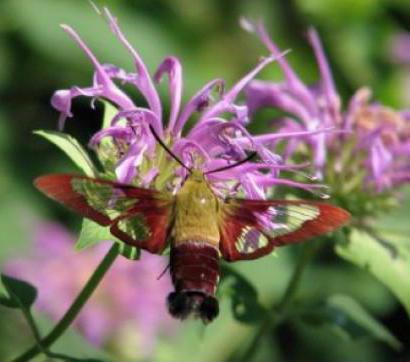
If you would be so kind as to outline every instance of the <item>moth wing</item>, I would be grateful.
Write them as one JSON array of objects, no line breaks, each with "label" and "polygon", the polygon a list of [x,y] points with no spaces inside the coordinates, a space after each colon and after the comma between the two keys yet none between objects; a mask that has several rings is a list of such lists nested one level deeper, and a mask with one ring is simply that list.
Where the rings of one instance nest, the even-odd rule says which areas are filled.
[{"label": "moth wing", "polygon": [[220,231],[221,235],[220,248],[223,257],[228,261],[247,260],[259,258],[270,253],[275,247],[300,242],[333,231],[347,222],[350,217],[349,213],[343,209],[329,204],[300,200],[296,201],[290,200],[249,200],[231,199],[223,203],[220,219]]},{"label": "moth wing", "polygon": [[35,186],[47,196],[86,218],[90,219],[103,226],[109,226],[112,234],[128,244],[139,247],[154,253],[162,251],[166,245],[166,233],[170,222],[173,198],[166,194],[153,190],[140,188],[107,180],[90,178],[89,177],[66,174],[53,174],[39,177],[34,182]]},{"label": "moth wing", "polygon": [[171,222],[171,213],[172,209],[167,205],[152,207],[150,202],[137,207],[126,214],[119,217],[114,221],[110,228],[110,232],[124,242],[132,246],[137,246],[152,253],[159,254],[164,250],[167,244],[167,238]]}]

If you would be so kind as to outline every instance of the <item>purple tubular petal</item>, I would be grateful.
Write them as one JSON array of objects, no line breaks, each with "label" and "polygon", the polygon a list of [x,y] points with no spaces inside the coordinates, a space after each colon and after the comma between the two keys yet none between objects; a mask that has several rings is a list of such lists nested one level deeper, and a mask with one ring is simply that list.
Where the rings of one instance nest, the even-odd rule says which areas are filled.
[{"label": "purple tubular petal", "polygon": [[142,187],[148,188],[151,183],[154,179],[159,173],[159,169],[157,167],[153,167],[142,177],[141,184]]},{"label": "purple tubular petal", "polygon": [[132,136],[132,132],[130,128],[126,127],[118,126],[114,126],[106,128],[105,128],[99,131],[93,135],[89,142],[89,146],[94,149],[100,143],[103,138],[108,137],[112,137],[118,139],[123,139],[128,140]]},{"label": "purple tubular petal", "polygon": [[[124,69],[118,67],[112,64],[102,64],[103,69],[110,79],[118,79],[124,82],[130,82],[135,79],[135,74],[131,74],[127,73]],[[95,74],[94,77],[94,82],[98,81],[97,80],[97,74]]]},{"label": "purple tubular petal", "polygon": [[[410,140],[408,141],[406,143],[406,141],[393,147],[392,150],[397,156],[405,156],[409,157],[410,153]],[[410,163],[409,166],[410,168]]]},{"label": "purple tubular petal", "polygon": [[227,111],[232,113],[232,105],[235,99],[239,93],[262,69],[272,62],[284,55],[282,54],[278,56],[271,56],[264,59],[253,69],[241,79],[227,92],[223,96],[221,100],[214,105],[209,108],[202,116],[198,122],[201,123],[208,118],[214,117],[222,113]]},{"label": "purple tubular petal", "polygon": [[314,51],[318,64],[321,76],[321,83],[323,88],[323,92],[327,99],[330,104],[337,108],[336,109],[340,108],[340,102],[338,94],[335,87],[334,82],[331,71],[324,52],[321,42],[317,33],[314,28],[310,28],[308,32],[308,38]]},{"label": "purple tubular petal", "polygon": [[352,97],[349,102],[347,110],[343,119],[342,127],[345,129],[351,129],[353,125],[355,115],[357,110],[364,106],[371,98],[371,90],[366,87],[362,87],[357,90]]},{"label": "purple tubular petal", "polygon": [[250,112],[254,112],[255,110],[265,106],[269,106],[282,108],[285,111],[294,114],[306,123],[312,118],[312,114],[307,106],[301,103],[300,99],[297,98],[290,94],[288,89],[282,85],[274,84],[265,81],[253,80],[247,87],[245,91],[246,93],[247,102]]},{"label": "purple tubular petal", "polygon": [[235,135],[232,135],[233,137],[228,136],[227,131],[238,131],[245,135],[248,139],[250,144],[252,145],[252,138],[245,128],[238,122],[230,121],[229,122],[219,118],[212,118],[204,122],[199,126],[192,129],[187,138],[201,143],[202,147],[210,153],[215,150],[215,153],[222,152],[225,154],[233,153],[240,157],[245,157],[245,152],[243,148],[238,146],[235,142]]},{"label": "purple tubular petal", "polygon": [[225,101],[231,103],[235,100],[240,91],[265,67],[269,64],[283,57],[286,52],[276,55],[268,57],[259,62],[259,64],[252,70],[236,83],[229,91],[224,94],[223,99]]},{"label": "purple tubular petal", "polygon": [[393,35],[390,46],[391,47],[390,52],[390,57],[393,62],[398,63],[402,65],[410,65],[410,32],[406,32],[402,31],[404,32],[399,32]]},{"label": "purple tubular petal", "polygon": [[113,83],[103,67],[91,51],[85,44],[76,32],[70,27],[66,25],[60,25],[63,29],[81,48],[92,63],[96,71],[94,79],[94,83],[93,87],[80,89],[82,88],[75,87],[68,91],[68,90],[57,91],[54,95],[51,102],[54,107],[61,112],[59,120],[59,129],[63,128],[66,117],[71,117],[71,99],[80,95],[83,95],[93,97],[97,96],[104,97],[116,104],[122,108],[130,108],[134,107],[133,103],[129,97],[124,93]]},{"label": "purple tubular petal", "polygon": [[[221,133],[226,129],[230,128],[234,130],[238,131],[244,135],[244,137],[231,137],[228,141],[232,148],[232,144],[238,150],[235,152],[245,157],[245,149],[257,151],[262,160],[268,163],[276,164],[283,161],[279,155],[275,154],[266,148],[262,146],[260,142],[255,142],[255,139],[240,123],[233,121],[220,124],[216,124],[212,127],[217,128],[217,132]],[[245,144],[238,141],[241,139],[246,139],[247,141]]]},{"label": "purple tubular petal", "polygon": [[185,106],[182,111],[176,122],[174,129],[171,129],[171,134],[175,136],[179,134],[183,128],[186,122],[193,113],[202,109],[209,105],[209,98],[211,93],[214,88],[219,87],[223,91],[224,81],[221,79],[216,79],[209,82],[192,97]]},{"label": "purple tubular petal", "polygon": [[62,27],[75,41],[81,48],[90,60],[96,70],[96,76],[95,76],[97,83],[103,87],[104,91],[103,96],[110,100],[119,106],[124,109],[133,108],[134,106],[132,100],[115,85],[110,78],[106,72],[103,66],[99,63],[97,59],[91,51],[85,44],[76,32],[70,27],[66,25],[62,25]]},{"label": "purple tubular petal", "polygon": [[[282,171],[297,172],[296,170],[308,167],[310,165],[309,163],[295,164],[276,164],[263,162],[259,163],[253,163],[249,162],[249,163],[244,164],[225,171],[217,172],[222,177],[215,177],[218,179],[236,179],[240,178],[243,174],[251,172],[256,172],[262,170],[278,171]],[[209,171],[229,165],[230,163],[224,160],[216,160],[214,159],[206,164],[206,171]]]},{"label": "purple tubular petal", "polygon": [[293,181],[288,179],[280,178],[274,178],[269,175],[262,175],[257,177],[257,183],[265,187],[269,187],[277,185],[283,185],[291,187],[294,187],[306,190],[312,192],[314,192],[314,190],[326,189],[327,187],[326,185],[320,184],[311,184]]},{"label": "purple tubular petal", "polygon": [[[289,132],[275,133],[263,135],[253,136],[252,138],[254,142],[265,144],[269,144],[277,141],[281,139],[291,138],[298,137],[304,137],[324,133],[332,133],[336,132],[332,126],[327,128],[319,129],[312,131],[301,131]],[[237,138],[236,140],[241,143],[244,143],[248,140],[245,138]]]},{"label": "purple tubular petal", "polygon": [[127,153],[118,163],[115,170],[118,181],[122,183],[128,184],[132,182],[137,173],[137,168],[141,163],[143,159],[143,155],[147,148],[147,145],[143,145],[142,148],[139,144],[133,143]]},{"label": "purple tubular petal", "polygon": [[74,38],[73,39],[80,47],[91,61],[96,71],[97,75],[100,79],[100,82],[108,84],[112,83],[111,79],[110,78],[107,74],[104,68],[100,63],[95,56],[82,40],[76,31],[69,26],[62,23],[61,27],[70,37]]},{"label": "purple tubular petal", "polygon": [[[292,69],[288,63],[285,57],[279,57],[278,62],[283,71],[287,81],[289,87],[296,96],[301,98],[304,104],[308,106],[312,104],[314,100],[307,86],[306,86]],[[257,23],[257,33],[262,41],[270,52],[274,55],[278,55],[282,52],[271,39],[268,34],[262,23]],[[312,109],[309,110],[312,111]]]},{"label": "purple tubular petal", "polygon": [[170,114],[168,126],[168,131],[173,130],[175,125],[180,108],[181,99],[182,93],[182,85],[183,81],[182,76],[182,68],[180,63],[178,59],[174,57],[168,57],[164,59],[164,60],[158,68],[158,69],[154,76],[154,80],[159,83],[164,73],[168,73],[169,81],[169,93],[171,100]]},{"label": "purple tubular petal", "polygon": [[397,172],[390,175],[389,176],[389,177],[395,185],[399,185],[403,183],[409,183],[410,181],[410,171],[406,172]]},{"label": "purple tubular petal", "polygon": [[238,105],[232,104],[227,106],[226,111],[226,112],[231,113],[233,114],[236,120],[237,121],[245,125],[249,123],[249,114],[248,107],[245,105]]},{"label": "purple tubular petal", "polygon": [[144,121],[153,126],[158,135],[161,137],[163,136],[163,130],[161,125],[161,121],[158,118],[155,113],[148,109],[136,107],[134,109],[126,111],[121,111],[116,114],[112,120],[110,124],[114,125],[122,119],[136,119],[134,118],[142,116]]},{"label": "purple tubular petal", "polygon": [[254,175],[250,174],[245,174],[241,179],[241,183],[244,189],[247,198],[252,199],[262,199],[262,200],[266,198],[265,192],[263,188],[260,183],[256,181]]},{"label": "purple tubular petal", "polygon": [[58,129],[61,130],[64,128],[65,121],[67,117],[72,117],[71,108],[72,103],[72,99],[78,96],[83,96],[94,97],[102,95],[102,87],[93,87],[85,88],[73,87],[68,90],[62,90],[56,91],[53,95],[51,99],[51,104],[54,108],[60,112],[58,123]]},{"label": "purple tubular petal", "polygon": [[205,162],[207,162],[211,159],[208,153],[201,145],[201,144],[192,140],[186,139],[179,139],[174,145],[173,150],[176,154],[181,155],[185,152],[186,152],[187,149],[192,148],[196,149],[201,156],[205,159]]},{"label": "purple tubular petal", "polygon": [[113,33],[120,41],[126,48],[133,57],[135,66],[137,71],[138,77],[135,82],[136,86],[146,99],[150,107],[153,111],[159,120],[161,120],[162,112],[159,96],[155,88],[151,78],[147,69],[140,56],[131,45],[126,38],[119,27],[116,20],[112,15],[107,8],[104,8],[104,12],[109,22],[110,28]]},{"label": "purple tubular petal", "polygon": [[281,156],[272,152],[268,148],[260,146],[257,146],[256,148],[260,157],[264,162],[273,164],[275,165],[283,163],[283,160]]},{"label": "purple tubular petal", "polygon": [[378,138],[370,150],[370,162],[373,175],[376,182],[382,177],[385,171],[389,165],[392,161],[392,155],[383,144],[380,138]]},{"label": "purple tubular petal", "polygon": [[218,133],[214,130],[218,130],[217,126],[221,124],[227,123],[227,121],[221,118],[215,117],[203,122],[199,127],[198,125],[193,128],[187,136],[186,138],[200,143],[203,148],[208,150],[208,152],[216,145],[220,145],[220,141]]},{"label": "purple tubular petal", "polygon": [[314,156],[314,164],[317,170],[316,173],[316,177],[321,180],[322,180],[323,176],[322,170],[325,165],[326,161],[327,150],[325,134],[321,133],[323,134],[320,134],[316,135],[312,146],[313,146],[315,158]]}]

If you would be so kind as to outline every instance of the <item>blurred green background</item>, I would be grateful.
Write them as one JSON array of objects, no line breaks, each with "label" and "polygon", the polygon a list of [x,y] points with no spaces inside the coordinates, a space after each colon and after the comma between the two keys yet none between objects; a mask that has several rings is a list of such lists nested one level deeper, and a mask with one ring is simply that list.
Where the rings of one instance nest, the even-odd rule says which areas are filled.
[{"label": "blurred green background", "polygon": [[[304,35],[308,26],[313,25],[319,31],[339,89],[345,102],[357,87],[365,85],[372,89],[378,101],[397,108],[410,107],[410,88],[406,88],[410,65],[402,64],[392,57],[391,47],[394,36],[410,29],[410,2],[402,0],[297,0],[283,1],[261,0],[150,0],[120,1],[94,1],[99,6],[107,5],[119,21],[120,26],[153,72],[164,56],[171,54],[178,56],[184,67],[184,100],[212,78],[221,77],[231,84],[253,66],[266,51],[253,36],[240,29],[238,19],[243,16],[253,19],[263,19],[274,40],[283,48],[292,48],[289,58],[297,72],[308,82],[318,78],[312,54]],[[69,160],[49,144],[31,134],[34,129],[56,129],[58,115],[48,103],[54,90],[76,85],[83,86],[90,84],[93,69],[83,54],[58,25],[65,22],[76,29],[101,61],[132,69],[130,58],[86,0],[1,0],[0,5],[0,263],[30,250],[32,228],[40,220],[55,219],[78,232],[80,220],[47,200],[32,187],[33,178],[44,173],[75,171]],[[410,355],[405,351],[399,354],[378,343],[365,339],[354,341],[343,339],[324,327],[314,329],[296,323],[282,326],[275,335],[267,335],[252,361],[409,361]],[[410,343],[410,324],[404,311],[388,291],[369,275],[329,255],[311,264],[298,296],[314,300],[334,292],[345,292],[354,296],[390,327],[394,334],[406,344]],[[222,300],[221,317],[205,330],[191,322],[184,324],[174,339],[159,341],[152,361],[215,362],[232,360],[235,349],[252,334],[252,327],[239,324],[232,319],[227,300]],[[279,257],[238,264],[236,268],[254,283],[262,301],[268,302],[280,296],[292,270],[293,260],[300,250],[296,247],[278,252]],[[3,361],[22,350],[31,342],[31,335],[17,313],[0,307],[0,360]],[[102,110],[91,111],[88,100],[78,99],[74,105],[74,119],[68,121],[66,131],[78,137],[84,144],[98,128]],[[74,350],[77,356],[99,354],[72,331],[59,342],[58,349],[62,351]],[[409,208],[390,218],[399,226],[408,224]],[[274,64],[260,75],[265,79],[279,79],[281,74]],[[40,316],[45,332],[51,322]]]}]

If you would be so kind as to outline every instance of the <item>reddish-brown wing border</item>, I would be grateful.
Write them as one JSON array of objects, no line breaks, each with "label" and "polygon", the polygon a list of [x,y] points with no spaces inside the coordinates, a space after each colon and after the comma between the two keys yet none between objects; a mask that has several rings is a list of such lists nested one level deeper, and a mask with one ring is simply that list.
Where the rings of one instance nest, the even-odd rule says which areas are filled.
[{"label": "reddish-brown wing border", "polygon": [[[172,200],[163,197],[160,192],[153,190],[145,189],[101,179],[96,179],[83,176],[67,174],[52,174],[42,176],[35,179],[34,183],[37,188],[47,196],[65,206],[84,217],[90,219],[103,226],[111,226],[110,230],[113,235],[128,244],[139,247],[154,253],[159,253],[166,247],[167,231],[171,218],[172,204]],[[121,215],[112,218],[90,206],[85,196],[75,191],[72,186],[74,180],[82,180],[80,179],[99,185],[107,185],[111,187],[114,195],[117,190],[121,193],[121,197],[133,200],[135,200],[129,210],[122,211]],[[151,237],[146,240],[135,240],[129,235],[118,228],[118,220],[130,218],[138,214],[142,214],[151,232]]]},{"label": "reddish-brown wing border", "polygon": [[[220,224],[221,239],[220,244],[220,250],[224,258],[228,261],[247,260],[259,258],[272,252],[274,247],[296,243],[333,231],[347,223],[350,218],[350,214],[344,209],[329,204],[311,201],[301,200],[250,200],[230,199],[223,206],[223,211]],[[316,207],[320,212],[314,219],[303,222],[299,228],[286,234],[281,235],[273,238],[269,236],[267,232],[261,224],[256,215],[266,213],[270,207],[284,207],[282,206],[294,205],[298,206],[309,205]],[[240,253],[237,249],[235,245],[244,228],[253,228],[266,236],[269,240],[268,244],[250,253]]]}]

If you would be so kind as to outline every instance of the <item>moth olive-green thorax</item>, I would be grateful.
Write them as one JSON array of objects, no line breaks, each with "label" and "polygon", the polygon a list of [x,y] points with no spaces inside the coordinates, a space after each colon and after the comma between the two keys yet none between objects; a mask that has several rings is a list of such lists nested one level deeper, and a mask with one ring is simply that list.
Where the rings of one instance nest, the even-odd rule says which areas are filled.
[{"label": "moth olive-green thorax", "polygon": [[175,244],[179,244],[188,241],[206,242],[216,246],[218,245],[220,237],[218,225],[218,218],[219,200],[214,193],[202,172],[198,170],[192,170],[191,174],[189,174],[185,182],[175,197],[175,223],[172,237]]}]

